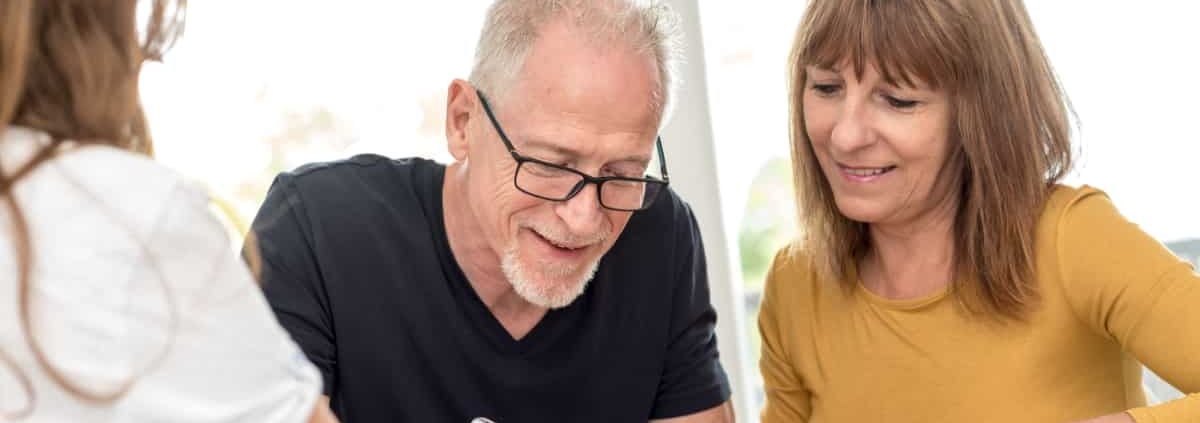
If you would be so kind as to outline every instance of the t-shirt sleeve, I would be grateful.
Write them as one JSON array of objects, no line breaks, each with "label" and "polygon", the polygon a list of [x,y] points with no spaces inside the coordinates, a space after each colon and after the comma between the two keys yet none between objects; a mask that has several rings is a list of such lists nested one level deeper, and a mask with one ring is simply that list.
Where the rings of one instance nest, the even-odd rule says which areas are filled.
[{"label": "t-shirt sleeve", "polygon": [[324,383],[324,394],[332,397],[337,377],[337,357],[329,297],[319,272],[312,234],[300,194],[289,174],[281,174],[273,183],[265,200],[251,226],[254,243],[243,248],[243,254],[252,262],[256,253],[263,291],[279,321],[300,346],[307,358],[320,370]]},{"label": "t-shirt sleeve", "polygon": [[812,415],[811,395],[805,386],[801,376],[795,367],[787,349],[789,338],[798,336],[795,331],[787,330],[786,316],[795,312],[802,306],[796,302],[798,297],[791,288],[803,282],[794,276],[797,272],[791,247],[784,247],[776,255],[765,281],[764,293],[759,311],[758,324],[762,345],[759,365],[763,380],[766,402],[760,418],[763,423],[807,422]]},{"label": "t-shirt sleeve", "polygon": [[[321,389],[319,373],[275,319],[248,269],[235,253],[227,231],[209,210],[206,196],[198,190],[181,184],[158,220],[146,246],[149,255],[137,271],[148,280],[159,280],[169,301],[161,301],[163,297],[138,294],[130,297],[149,299],[133,305],[126,311],[131,321],[142,322],[129,327],[141,341],[155,338],[157,333],[166,334],[160,362],[147,367],[146,373],[135,378],[132,390],[118,401],[119,409],[134,421],[162,421],[185,422],[220,421],[291,422],[306,421],[313,411]],[[165,321],[165,330],[157,331],[137,328],[150,328]]]},{"label": "t-shirt sleeve", "polygon": [[1107,196],[1095,189],[1086,189],[1067,206],[1060,221],[1057,252],[1060,262],[1060,272],[1073,307],[1081,318],[1099,332],[1110,336],[1146,366],[1188,395],[1181,399],[1153,407],[1131,410],[1130,414],[1139,422],[1200,422],[1200,360],[1200,307],[1200,277],[1189,263],[1182,260],[1134,224],[1122,217]]},{"label": "t-shirt sleeve", "polygon": [[679,253],[676,285],[673,300],[667,357],[651,417],[657,419],[676,417],[700,412],[719,405],[729,399],[731,392],[726,375],[719,361],[715,328],[717,316],[710,299],[704,250],[699,229],[690,209],[683,205],[676,214],[679,229],[676,239],[676,248]]}]

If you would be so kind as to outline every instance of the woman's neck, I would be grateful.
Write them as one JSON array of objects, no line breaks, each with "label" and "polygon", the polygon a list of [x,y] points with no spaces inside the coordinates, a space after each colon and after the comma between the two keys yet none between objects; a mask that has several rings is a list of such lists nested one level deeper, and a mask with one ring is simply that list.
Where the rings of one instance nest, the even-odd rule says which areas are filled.
[{"label": "woman's neck", "polygon": [[859,262],[859,277],[866,288],[877,295],[891,299],[909,299],[925,297],[941,290],[950,284],[954,276],[955,245],[954,232],[954,220],[958,202],[947,199],[920,216],[907,222],[892,224],[871,224],[869,229],[870,245],[867,253]]}]

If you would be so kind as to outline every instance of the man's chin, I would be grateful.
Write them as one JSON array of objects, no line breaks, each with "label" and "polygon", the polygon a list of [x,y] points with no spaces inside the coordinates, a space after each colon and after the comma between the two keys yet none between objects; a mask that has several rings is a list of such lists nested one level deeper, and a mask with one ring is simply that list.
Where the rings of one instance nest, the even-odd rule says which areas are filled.
[{"label": "man's chin", "polygon": [[526,301],[537,306],[552,309],[560,309],[568,306],[585,292],[587,285],[594,276],[598,261],[582,265],[540,265],[536,273],[530,272],[530,268],[517,261],[516,257],[510,255],[505,258],[502,266],[507,278],[512,285],[515,292]]},{"label": "man's chin", "polygon": [[575,301],[582,293],[585,290],[587,282],[585,280],[582,284],[577,284],[578,288],[570,289],[563,287],[553,287],[549,289],[540,289],[536,287],[522,286],[522,284],[514,284],[514,290],[526,301],[536,306],[551,309],[559,309],[567,307]]}]

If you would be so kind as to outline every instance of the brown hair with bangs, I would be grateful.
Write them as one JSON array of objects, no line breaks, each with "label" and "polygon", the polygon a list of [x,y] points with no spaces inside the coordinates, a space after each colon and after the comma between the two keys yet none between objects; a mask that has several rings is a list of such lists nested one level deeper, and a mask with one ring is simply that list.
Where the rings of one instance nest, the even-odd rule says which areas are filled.
[{"label": "brown hair with bangs", "polygon": [[803,233],[800,241],[822,278],[840,281],[848,289],[859,283],[849,279],[849,266],[864,257],[871,247],[867,224],[849,219],[839,212],[829,182],[822,173],[805,126],[803,103],[807,66],[830,68],[848,60],[859,79],[867,66],[874,66],[887,83],[912,87],[915,80],[948,91],[952,110],[950,139],[953,146],[946,165],[959,206],[954,217],[953,289],[962,304],[973,313],[1021,319],[1038,298],[1034,276],[1034,235],[1037,219],[1049,193],[1071,167],[1070,108],[1021,0],[811,0],[796,34],[789,62],[790,130],[798,215]]}]

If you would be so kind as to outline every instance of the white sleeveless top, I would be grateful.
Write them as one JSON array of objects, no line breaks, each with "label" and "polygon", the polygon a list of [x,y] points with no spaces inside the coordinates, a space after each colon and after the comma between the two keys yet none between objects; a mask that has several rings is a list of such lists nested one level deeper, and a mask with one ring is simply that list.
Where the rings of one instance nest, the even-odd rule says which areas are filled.
[{"label": "white sleeveless top", "polygon": [[[204,192],[149,158],[109,147],[87,146],[70,149],[40,166],[15,186],[14,194],[30,228],[33,255],[31,311],[32,331],[51,363],[77,385],[97,393],[111,392],[132,377],[137,377],[130,391],[112,403],[94,404],[78,399],[53,382],[37,363],[18,318],[17,270],[13,229],[9,209],[0,202],[0,348],[32,382],[33,414],[22,421],[39,422],[304,422],[310,416],[322,387],[319,373],[279,325],[250,273],[235,252],[223,226],[211,214]],[[9,174],[48,141],[44,134],[23,128],[0,129],[0,162]],[[9,366],[0,365],[0,413],[24,408],[31,399]]]}]

